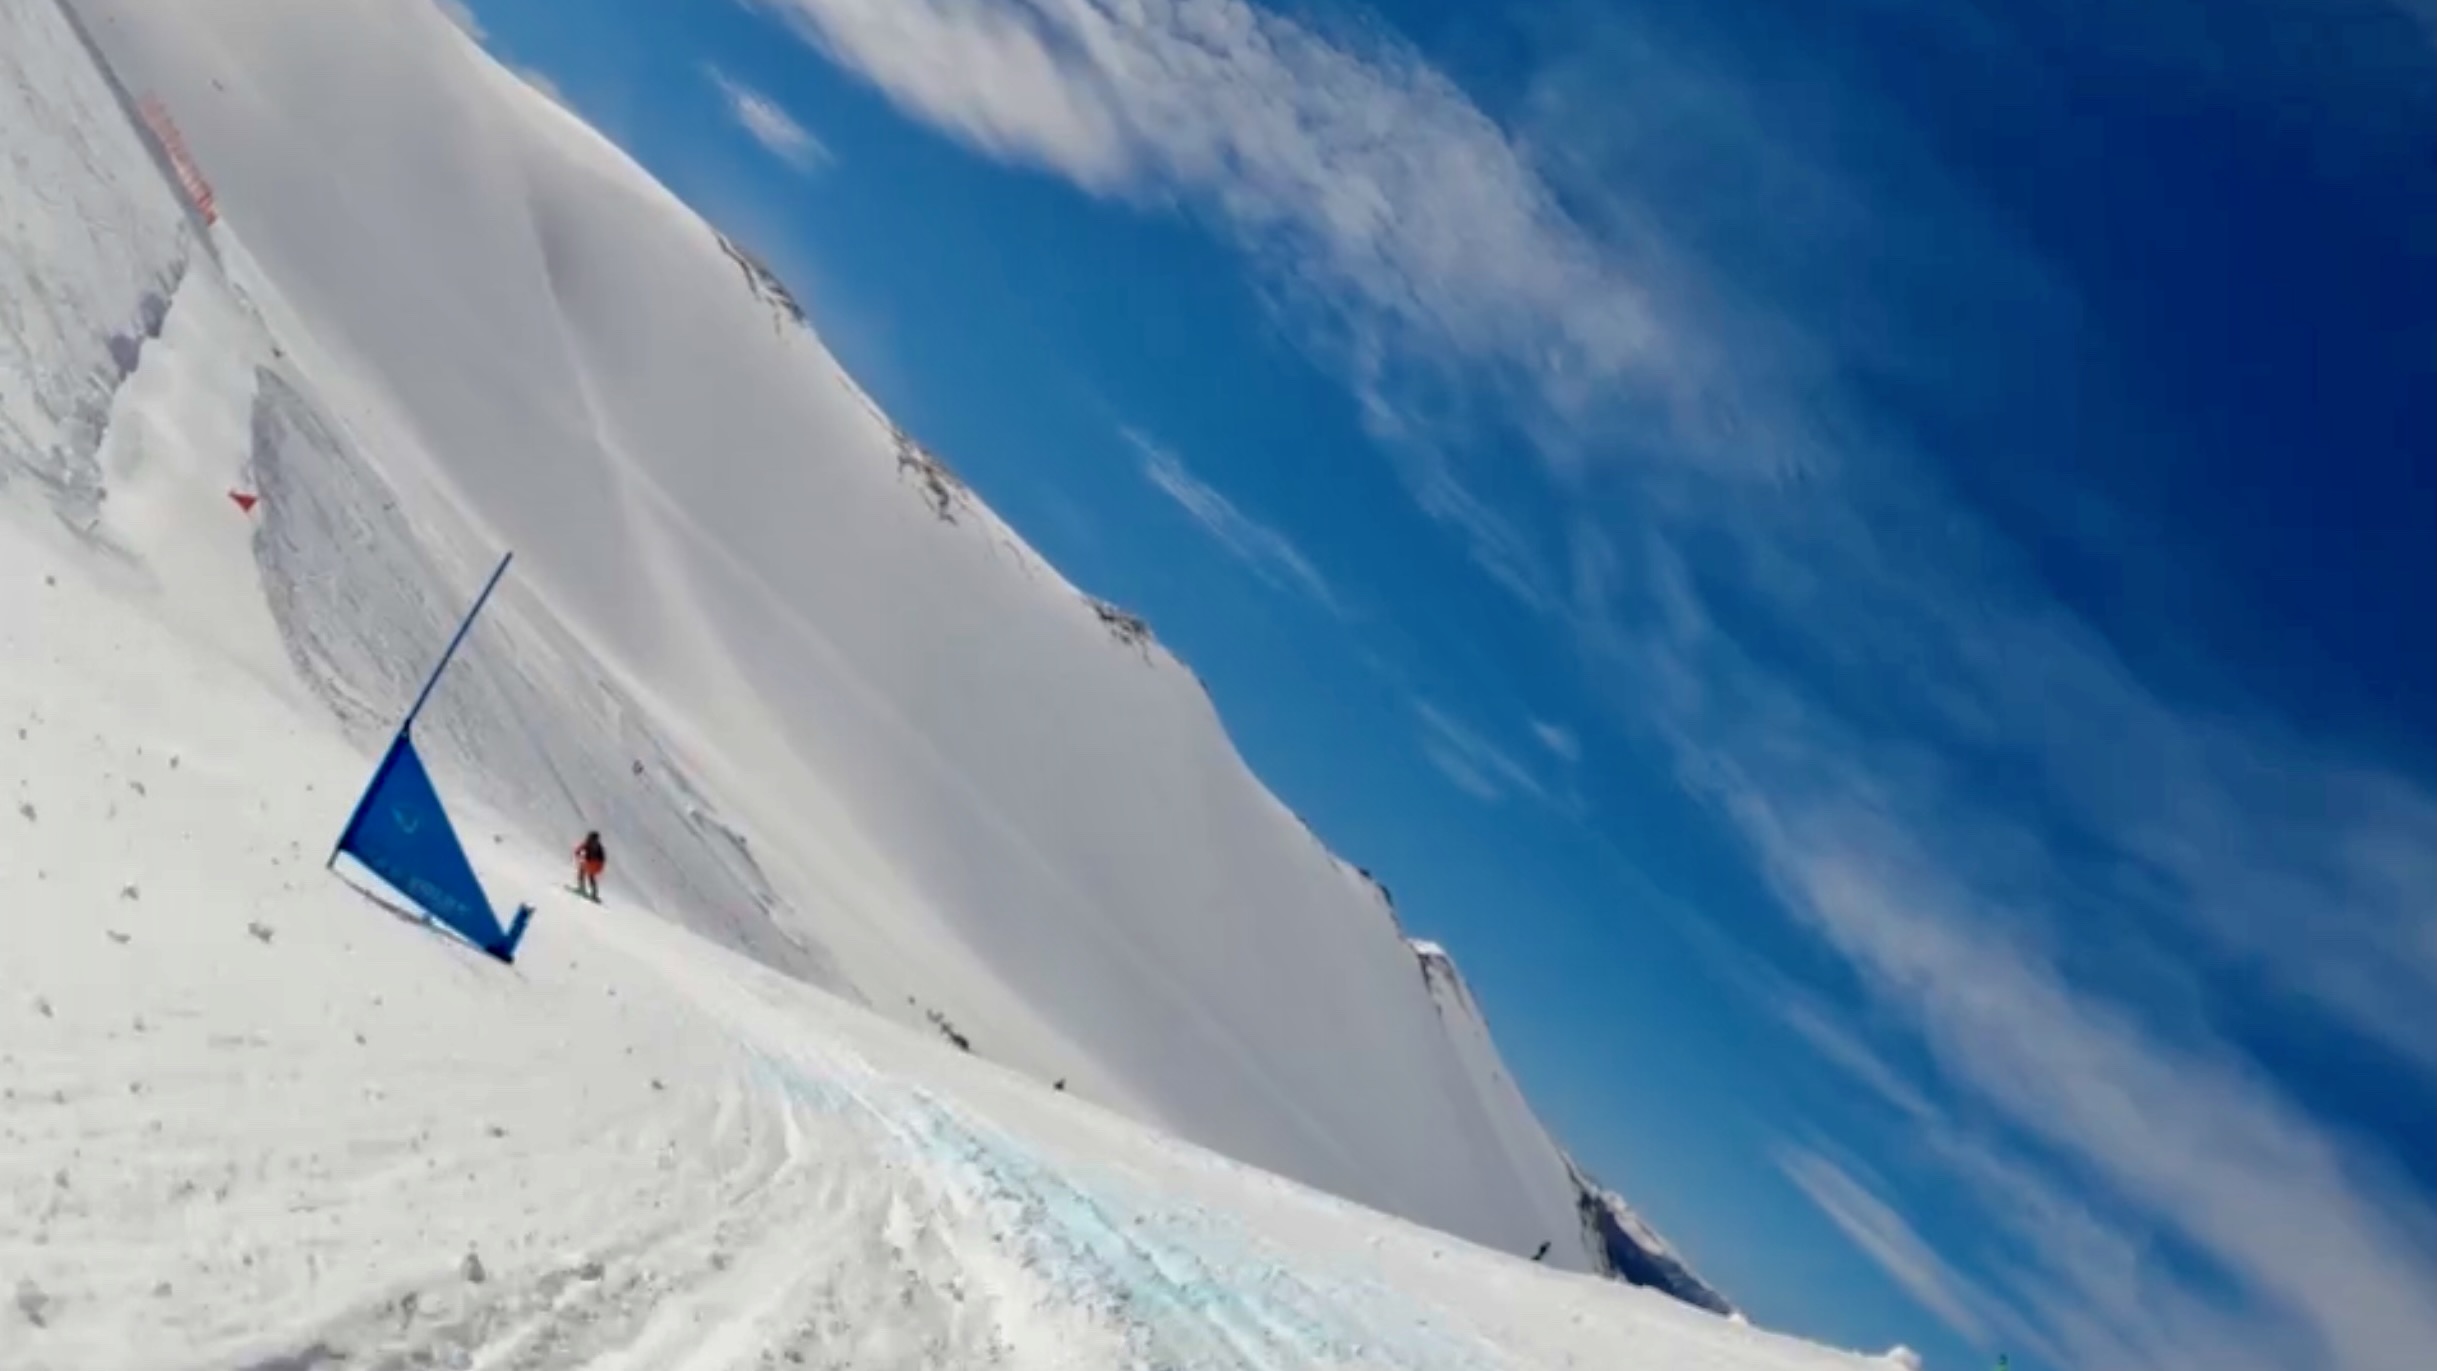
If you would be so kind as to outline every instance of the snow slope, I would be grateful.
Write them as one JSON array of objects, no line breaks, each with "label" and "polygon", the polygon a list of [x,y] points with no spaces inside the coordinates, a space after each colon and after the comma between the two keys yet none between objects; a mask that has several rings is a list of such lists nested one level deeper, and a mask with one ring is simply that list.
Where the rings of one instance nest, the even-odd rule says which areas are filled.
[{"label": "snow slope", "polygon": [[[705,1371],[725,1367],[928,1368],[1666,1368],[1670,1371],[1825,1371],[1859,1362],[1719,1320],[1664,1297],[1492,1253],[1228,1161],[880,1019],[645,911],[585,906],[554,891],[554,851],[477,845],[487,883],[542,892],[538,928],[510,971],[328,878],[318,844],[351,803],[363,757],[327,716],[166,620],[157,593],[16,497],[0,503],[0,774],[7,787],[0,890],[0,1364],[19,1371],[427,1366]],[[204,494],[193,470],[160,473],[153,495]],[[241,552],[244,526],[233,511],[216,537]],[[497,817],[469,805],[462,826],[478,832]],[[178,350],[180,298],[160,347]]]},{"label": "snow slope", "polygon": [[[256,818],[208,840],[251,857],[192,885],[232,919],[261,900],[323,923],[329,889],[303,881],[271,898],[259,857],[335,829],[359,764],[498,546],[518,549],[518,571],[429,717],[424,740],[444,789],[482,802],[466,832],[521,899],[554,885],[547,845],[597,825],[613,843],[612,892],[767,968],[913,1022],[938,1013],[986,1055],[1249,1164],[1489,1246],[1590,1270],[1575,1175],[1506,1078],[1476,1014],[1452,1023],[1373,887],[1322,849],[1241,764],[1189,672],[1069,586],[885,419],[707,226],[590,129],[491,60],[431,8],[397,0],[77,0],[93,38],[129,86],[165,97],[219,195],[218,229],[185,212],[114,88],[48,0],[2,0],[0,298],[15,307],[0,330],[0,500],[91,581],[260,694],[257,734],[225,737],[226,803]],[[419,980],[334,959],[293,970],[301,1004],[229,1006],[330,1032],[327,976],[404,993]],[[610,924],[685,964],[712,956],[690,940],[546,906],[536,946],[569,956]],[[576,1053],[487,982],[464,1012],[527,1051]],[[367,1077],[412,1098],[451,1060],[436,1043]],[[498,1151],[531,1168],[588,1135],[574,1127]],[[528,1219],[590,1233],[601,1216],[564,1188],[542,1189],[576,1207]],[[46,621],[15,624],[10,661],[51,648]],[[89,889],[51,917],[87,921],[106,879],[87,869]],[[250,526],[219,495],[234,483],[266,497]],[[738,1087],[712,1136],[770,1097]],[[74,754],[46,754],[17,773],[50,779]],[[807,998],[824,1027],[851,1021]]]}]

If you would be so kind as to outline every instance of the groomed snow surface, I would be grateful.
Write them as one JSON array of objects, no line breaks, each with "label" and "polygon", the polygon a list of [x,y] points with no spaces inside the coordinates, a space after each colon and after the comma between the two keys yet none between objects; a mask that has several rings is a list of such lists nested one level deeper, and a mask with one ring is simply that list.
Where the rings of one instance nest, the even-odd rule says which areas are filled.
[{"label": "groomed snow surface", "polygon": [[[1573,1175],[1508,1079],[1451,963],[1430,977],[1369,885],[1324,852],[1241,767],[1186,671],[1123,635],[894,431],[706,227],[591,131],[504,71],[425,5],[379,0],[80,3],[89,43],[56,0],[0,0],[0,1368],[1408,1367],[1806,1368],[1850,1360],[1587,1274]],[[520,560],[417,735],[486,885],[541,909],[517,966],[504,969],[322,869],[370,759],[498,547]],[[196,218],[132,118],[134,92],[162,94],[215,187],[224,222]],[[586,826],[612,841],[608,906],[565,896],[563,849]]]}]

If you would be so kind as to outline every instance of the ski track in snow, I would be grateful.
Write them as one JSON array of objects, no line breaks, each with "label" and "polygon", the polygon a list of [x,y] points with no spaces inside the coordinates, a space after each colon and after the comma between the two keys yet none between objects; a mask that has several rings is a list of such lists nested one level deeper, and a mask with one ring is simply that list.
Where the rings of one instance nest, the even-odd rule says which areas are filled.
[{"label": "ski track in snow", "polygon": [[[1226,1160],[878,1018],[809,983],[835,979],[826,951],[793,931],[771,879],[679,764],[680,749],[536,597],[504,600],[505,632],[436,706],[432,724],[461,833],[492,892],[546,892],[523,957],[505,969],[324,870],[325,849],[364,781],[366,741],[445,629],[476,526],[375,473],[355,428],[268,316],[285,309],[235,233],[188,215],[53,0],[0,0],[0,204],[41,207],[0,219],[0,948],[0,1366],[17,1371],[458,1367],[502,1371],[981,1367],[1246,1371],[1339,1367],[1802,1371],[1854,1363],[1645,1293],[1529,1264]],[[560,896],[557,854],[524,836],[563,820],[566,796],[610,790],[631,758],[641,783],[618,812],[627,845],[604,908]],[[274,506],[249,518],[224,493],[251,482]]]}]

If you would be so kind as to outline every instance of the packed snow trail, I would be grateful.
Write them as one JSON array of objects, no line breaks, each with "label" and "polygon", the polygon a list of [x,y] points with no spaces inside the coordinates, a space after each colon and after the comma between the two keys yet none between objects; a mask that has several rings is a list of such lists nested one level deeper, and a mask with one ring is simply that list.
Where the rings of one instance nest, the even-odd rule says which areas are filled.
[{"label": "packed snow trail", "polygon": [[[506,970],[328,875],[321,841],[343,819],[364,764],[340,733],[231,661],[194,649],[136,598],[106,585],[73,537],[13,509],[0,531],[0,771],[11,787],[0,889],[10,950],[0,973],[0,1275],[15,1306],[0,1318],[0,1366],[35,1369],[454,1365],[485,1368],[1002,1367],[1805,1368],[1851,1363],[1640,1292],[1496,1255],[1219,1159],[903,1030],[656,917],[550,893],[518,967]],[[479,810],[459,815],[488,884],[553,893],[563,877],[551,855],[503,841]]]}]

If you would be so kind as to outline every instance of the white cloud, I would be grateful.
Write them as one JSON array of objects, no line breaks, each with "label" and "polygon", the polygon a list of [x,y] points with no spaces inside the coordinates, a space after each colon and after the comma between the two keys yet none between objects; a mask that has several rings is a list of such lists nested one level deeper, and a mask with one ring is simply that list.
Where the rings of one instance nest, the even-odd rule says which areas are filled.
[{"label": "white cloud", "polygon": [[[2285,1323],[2282,1312],[2247,1309],[2221,1287],[2195,1288],[2170,1267],[2152,1221],[2138,1207],[2095,1205],[2054,1176],[1959,1122],[1820,1003],[1795,990],[1763,966],[1729,972],[1750,977],[1744,989],[1773,1003],[1784,1021],[1871,1094],[1896,1110],[1895,1147],[1920,1180],[1935,1170],[1960,1183],[1972,1202],[1982,1253],[2005,1250],[1998,1276],[1976,1284],[1950,1278],[1934,1283],[2007,1346],[2031,1354],[2045,1365],[2162,1368],[2202,1365],[2229,1371],[2265,1371],[2325,1359],[2312,1336]],[[1924,1258],[1926,1239],[1896,1246],[1915,1272],[1952,1265]],[[1836,1203],[1836,1187],[1797,1180],[1824,1209]],[[1847,1204],[1838,1224],[1852,1234],[1869,1208]]]},{"label": "white cloud", "polygon": [[[1417,434],[1390,434],[1383,436],[1402,467],[1403,482],[1424,514],[1459,533],[1477,567],[1527,609],[1553,619],[1564,612],[1565,589],[1548,564],[1542,550],[1517,524],[1474,494],[1458,477],[1452,465]],[[1363,396],[1364,406],[1376,414],[1388,406],[1385,396],[1374,391]],[[1385,425],[1376,419],[1370,425],[1374,432],[1383,432]]]},{"label": "white cloud", "polygon": [[1428,702],[1417,702],[1415,707],[1422,734],[1425,757],[1460,790],[1486,802],[1495,803],[1516,795],[1547,801],[1549,792],[1525,765],[1474,730]]},{"label": "white cloud", "polygon": [[715,67],[705,67],[705,73],[719,91],[733,119],[768,152],[799,172],[810,172],[833,160],[827,146],[771,97],[736,80]]},{"label": "white cloud", "polygon": [[907,110],[984,152],[1058,173],[1095,194],[1182,203],[1213,218],[1261,261],[1356,334],[1348,345],[1383,376],[1415,353],[1458,358],[1508,372],[1561,408],[1606,395],[1631,371],[1673,364],[1642,293],[1581,233],[1505,134],[1437,71],[1384,40],[1358,53],[1243,0],[1153,0],[1116,6],[1080,0],[759,0]]},{"label": "white cloud", "polygon": [[466,0],[433,0],[441,13],[476,42],[487,42],[488,34],[478,15]]},{"label": "white cloud", "polygon": [[1757,838],[1786,898],[1867,978],[1877,993],[1909,1014],[1943,1068],[2028,1134],[2089,1168],[2107,1187],[2176,1232],[2262,1300],[2301,1321],[2325,1365],[2362,1371],[2400,1365],[2399,1350],[2437,1343],[2437,1313],[2424,1298],[2431,1265],[2414,1234],[2430,1217],[2408,1189],[2380,1182],[2377,1165],[2348,1151],[2220,1045],[2165,1041],[2104,1002],[2074,990],[2039,953],[2004,936],[2010,920],[1990,910],[1858,794],[1794,809],[1729,775],[1725,795]]},{"label": "white cloud", "polygon": [[1347,612],[1329,583],[1288,537],[1247,515],[1219,491],[1194,475],[1174,453],[1130,429],[1124,435],[1141,456],[1145,477],[1200,525],[1216,542],[1268,584],[1303,595],[1340,618]]},{"label": "white cloud", "polygon": [[1925,1094],[1814,1000],[1791,992],[1790,988],[1781,992],[1774,1003],[1780,1018],[1806,1040],[1816,1051],[1906,1118],[1916,1123],[1934,1117],[1937,1112]]},{"label": "white cloud", "polygon": [[1990,1323],[1980,1311],[1993,1302],[1990,1296],[1951,1268],[1900,1213],[1828,1158],[1806,1149],[1788,1148],[1780,1150],[1778,1166],[1838,1229],[1918,1303],[1968,1342],[1983,1346],[1989,1344]]},{"label": "white cloud", "polygon": [[[1788,909],[1856,972],[1880,1019],[1912,1032],[1939,1073],[2020,1140],[2011,1150],[2056,1158],[2084,1200],[1960,1134],[1932,1096],[1825,1011],[1764,972],[1746,986],[1817,1049],[1899,1113],[1903,1137],[1927,1138],[1993,1215],[2014,1215],[1981,1316],[2022,1347],[2034,1336],[2059,1343],[2065,1365],[2386,1368],[2437,1337],[2437,1314],[2422,1294],[2437,1270],[2416,1237],[2437,1217],[2416,1187],[2286,1096],[2200,1013],[2166,1014],[2079,970],[2118,947],[2156,947],[2170,1002],[2209,1004],[2225,967],[2239,965],[2411,1062],[2427,1050],[2406,1036],[2426,1020],[2428,961],[2410,951],[2428,932],[2427,797],[2299,746],[2266,724],[2187,720],[2157,703],[2079,630],[1985,593],[1966,606],[1954,591],[1889,569],[1878,544],[1850,540],[1812,490],[1799,525],[1764,510],[1747,536],[1794,543],[1799,595],[1760,573],[1737,600],[1740,614],[1794,604],[1792,637],[1815,623],[1827,676],[1787,674],[1713,621],[1679,555],[1662,542],[1645,558],[1614,557],[1647,599],[1637,619],[1610,613],[1591,625],[1638,718],[1666,735],[1685,781],[1732,819]],[[1941,739],[1951,731],[2025,778],[2008,802],[1953,767]],[[1937,567],[1936,545],[1912,543],[1887,560]],[[2211,1274],[2198,1280],[2154,1249],[2169,1241]],[[1868,691],[1865,733],[1834,687]],[[2059,855],[2060,831],[2080,848],[2070,866]]]},{"label": "white cloud", "polygon": [[[2424,790],[2305,744],[2259,717],[2184,715],[2159,700],[2090,632],[2045,601],[1986,576],[2002,556],[1955,506],[1931,503],[1890,525],[1863,523],[1843,482],[1820,482],[1787,499],[1742,491],[1673,526],[1580,533],[1597,552],[1580,625],[1615,675],[1617,706],[1667,738],[1683,779],[1739,828],[1786,908],[1852,967],[1882,1018],[1915,1034],[1942,1075],[2119,1214],[2109,1232],[2161,1232],[2210,1274],[2156,1260],[2139,1262],[2141,1299],[2111,1304],[2075,1274],[2004,1282],[2003,1289],[2085,1365],[2291,1365],[2377,1371],[2437,1339],[2426,1193],[2286,1095],[2216,1023],[2219,1015],[2309,1013],[2386,1049],[2355,1066],[2396,1088],[2425,1089],[2437,976],[2429,898],[2437,811]],[[1901,1111],[1920,1115],[1928,1098],[1876,1058],[1796,1017],[1796,1028]],[[1708,609],[1720,592],[1735,607],[1732,633]],[[1705,543],[1713,558],[1695,576],[1683,549]],[[2013,1245],[2037,1254],[2054,1241],[2018,1233]],[[1873,502],[1900,506],[1905,494],[1871,487]]]},{"label": "white cloud", "polygon": [[563,108],[572,109],[572,105],[555,79],[538,68],[527,66],[512,68],[515,74],[528,85]]},{"label": "white cloud", "polygon": [[903,106],[986,151],[1061,171],[1094,188],[1113,187],[1131,170],[1132,154],[1103,94],[1090,88],[1087,58],[1043,31],[1043,17],[1022,4],[969,0],[767,0],[768,7],[800,20],[808,33],[841,64],[859,71]]},{"label": "white cloud", "polygon": [[2203,1366],[2226,1371],[2273,1371],[2323,1360],[2308,1340],[2253,1312],[2197,1292],[2173,1275],[2149,1233],[2097,1212],[2041,1174],[1964,1135],[1943,1117],[1918,1120],[1929,1158],[1969,1185],[1991,1236],[2010,1236],[2025,1257],[2000,1264],[1995,1278],[1975,1279],[1946,1257],[1873,1185],[1813,1148],[1779,1147],[1778,1166],[1857,1248],[1938,1320],[1983,1349],[2005,1348],[2054,1367],[2096,1366],[2161,1371]]},{"label": "white cloud", "polygon": [[2000,1330],[2009,1344],[2033,1352],[2047,1365],[2146,1368],[2210,1367],[2219,1371],[2274,1371],[2324,1360],[2307,1335],[2283,1325],[2281,1312],[2246,1309],[2222,1292],[2189,1285],[2175,1274],[2152,1227],[2117,1210],[2094,1207],[2051,1177],[1942,1121],[1932,1121],[1922,1134],[1935,1160],[1974,1189],[1980,1212],[2011,1237],[2027,1259],[2011,1272]]},{"label": "white cloud", "polygon": [[1569,764],[1579,763],[1581,757],[1581,745],[1579,737],[1570,729],[1558,724],[1536,719],[1529,724],[1535,737],[1550,753]]}]

